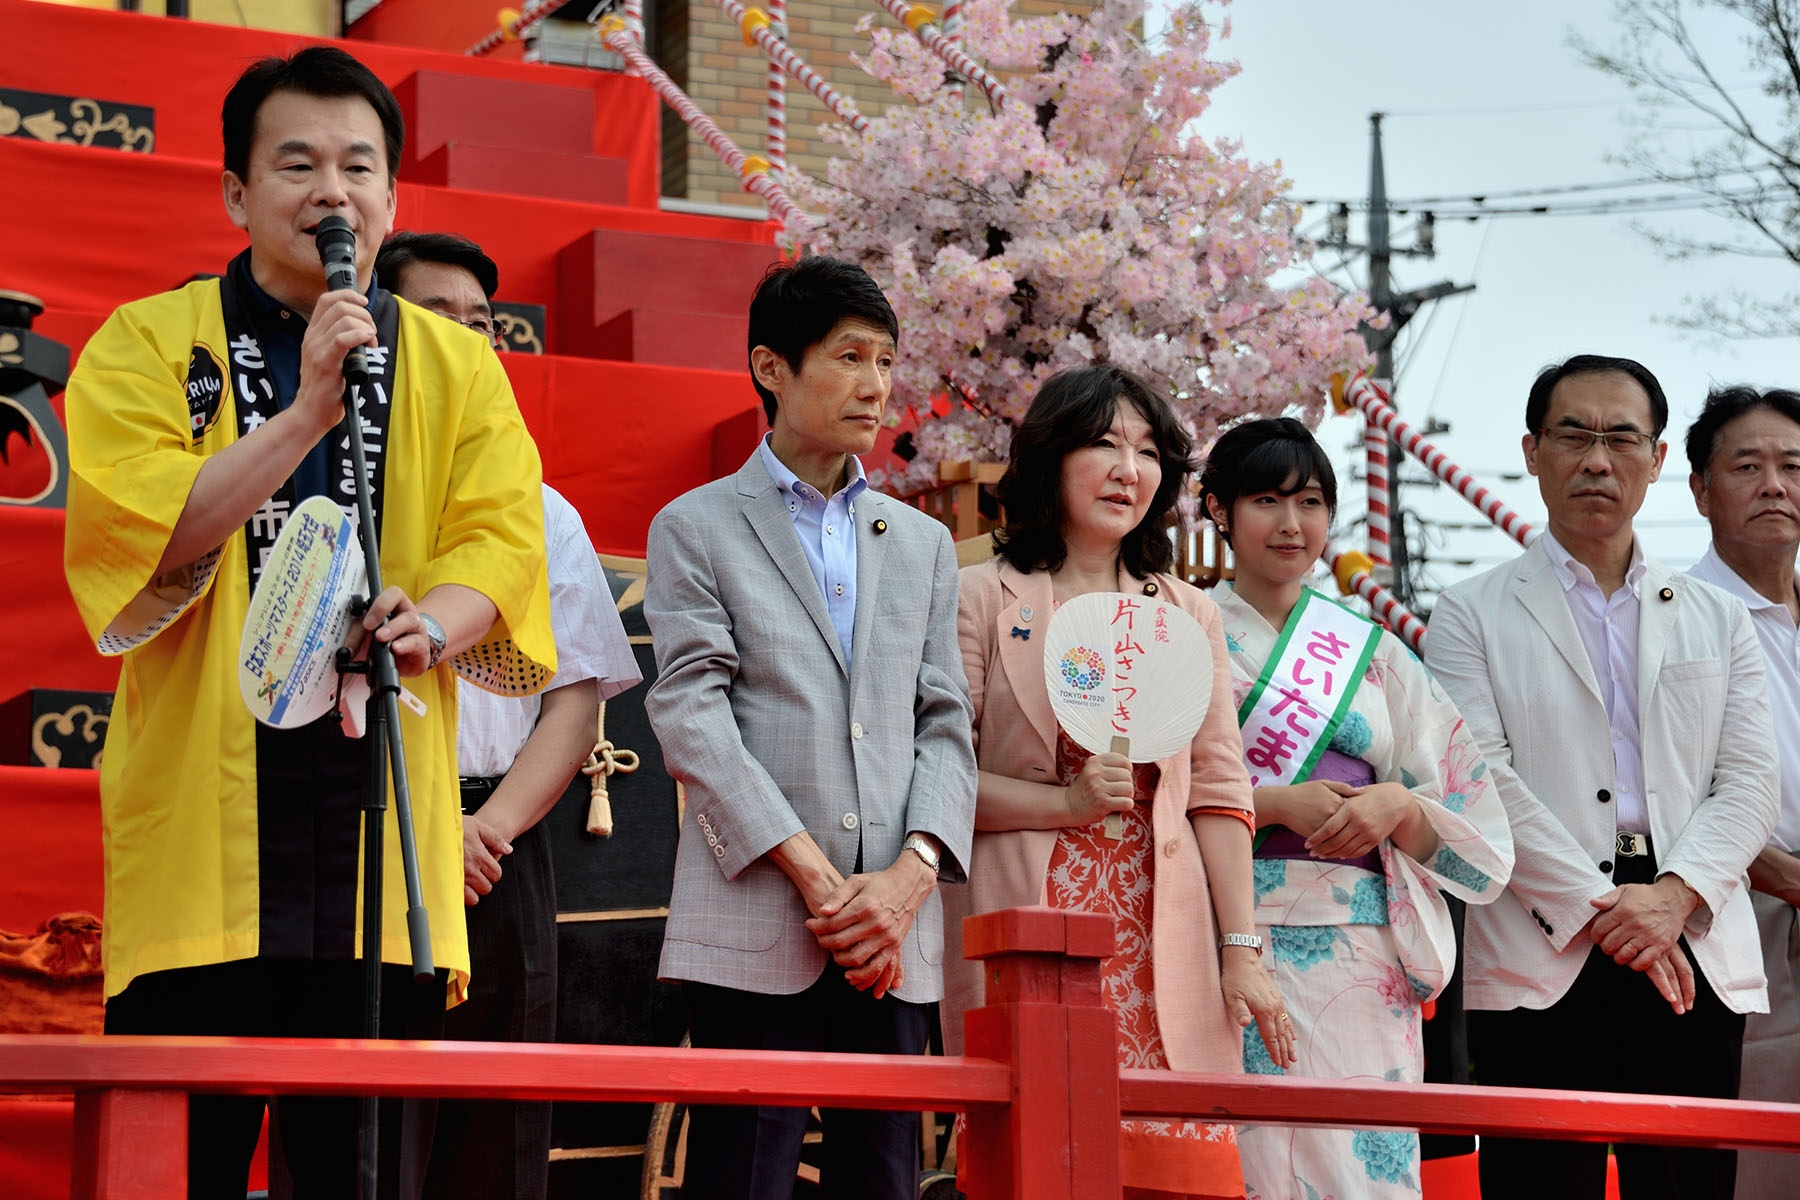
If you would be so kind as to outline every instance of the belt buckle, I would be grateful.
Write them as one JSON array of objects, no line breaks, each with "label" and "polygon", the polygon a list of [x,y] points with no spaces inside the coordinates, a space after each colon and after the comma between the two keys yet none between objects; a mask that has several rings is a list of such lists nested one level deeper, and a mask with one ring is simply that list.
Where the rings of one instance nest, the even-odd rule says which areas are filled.
[{"label": "belt buckle", "polygon": [[1649,851],[1649,838],[1647,834],[1624,832],[1617,832],[1616,837],[1616,854],[1622,857],[1635,857],[1647,855]]}]

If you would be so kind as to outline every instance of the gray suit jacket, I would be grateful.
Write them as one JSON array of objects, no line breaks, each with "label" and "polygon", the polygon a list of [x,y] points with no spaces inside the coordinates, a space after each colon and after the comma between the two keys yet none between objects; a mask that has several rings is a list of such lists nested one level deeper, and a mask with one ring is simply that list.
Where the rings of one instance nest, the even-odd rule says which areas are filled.
[{"label": "gray suit jacket", "polygon": [[[944,526],[906,505],[867,491],[856,502],[857,584],[852,670],[846,671],[841,647],[781,494],[755,452],[737,474],[696,489],[663,508],[650,528],[644,610],[654,636],[659,675],[645,703],[671,774],[685,786],[686,796],[660,975],[770,994],[798,993],[818,979],[829,957],[803,925],[808,912],[795,886],[764,854],[790,836],[807,830],[843,875],[889,867],[909,829],[932,833],[943,843],[942,878],[962,881],[971,848],[977,776],[971,738],[972,713],[957,637],[957,564]],[[901,999],[925,1003],[942,997],[943,910],[935,891],[922,905],[903,951]]]}]

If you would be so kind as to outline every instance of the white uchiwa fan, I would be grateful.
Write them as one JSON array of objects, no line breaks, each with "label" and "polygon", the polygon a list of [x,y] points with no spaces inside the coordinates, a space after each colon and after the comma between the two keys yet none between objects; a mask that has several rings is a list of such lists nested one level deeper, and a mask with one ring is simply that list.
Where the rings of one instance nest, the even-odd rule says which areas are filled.
[{"label": "white uchiwa fan", "polygon": [[[1213,654],[1205,631],[1196,620],[1174,603],[1157,597],[1116,592],[1081,594],[1060,606],[1050,621],[1044,648],[1045,680],[1055,718],[1072,741],[1092,754],[1116,752],[1134,763],[1155,762],[1188,747],[1206,717],[1213,688]],[[1117,841],[1122,835],[1122,817],[1116,813],[1106,817],[1104,835]]]}]

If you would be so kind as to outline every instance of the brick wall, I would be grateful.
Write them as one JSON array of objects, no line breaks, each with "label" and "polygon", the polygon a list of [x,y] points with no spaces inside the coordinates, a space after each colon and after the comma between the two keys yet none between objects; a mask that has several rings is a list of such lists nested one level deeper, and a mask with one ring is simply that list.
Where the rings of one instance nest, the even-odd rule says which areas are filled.
[{"label": "brick wall", "polygon": [[[766,58],[758,48],[744,46],[739,29],[712,0],[662,0],[671,24],[683,24],[677,10],[685,9],[687,88],[698,105],[748,154],[763,154],[766,146]],[[897,21],[868,0],[790,0],[787,13],[789,45],[868,116],[879,116],[888,105],[907,102],[854,66],[849,55],[867,51],[868,37],[854,32],[858,19],[875,11],[884,27],[899,28]],[[663,194],[704,202],[760,207],[762,200],[743,191],[735,177],[692,131],[679,123],[665,126],[665,163],[676,146],[686,145],[681,165],[664,171]],[[790,77],[787,89],[787,140],[790,165],[822,178],[830,147],[818,137],[819,124],[836,120],[812,94]],[[1088,9],[1084,0],[1058,4],[1051,0],[1017,0],[1016,11],[1029,13]]]}]

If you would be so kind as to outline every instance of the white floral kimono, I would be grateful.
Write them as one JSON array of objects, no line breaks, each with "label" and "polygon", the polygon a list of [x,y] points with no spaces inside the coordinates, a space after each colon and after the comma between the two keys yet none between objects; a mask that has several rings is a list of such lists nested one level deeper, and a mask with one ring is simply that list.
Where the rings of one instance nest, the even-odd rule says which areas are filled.
[{"label": "white floral kimono", "polygon": [[[1422,1080],[1421,1004],[1441,992],[1455,967],[1455,944],[1449,912],[1439,888],[1475,905],[1491,902],[1506,888],[1514,860],[1509,826],[1500,799],[1486,781],[1486,765],[1457,710],[1415,656],[1385,630],[1329,749],[1367,764],[1376,781],[1399,781],[1417,797],[1441,844],[1428,864],[1418,863],[1386,841],[1379,848],[1380,873],[1357,866],[1300,858],[1258,857],[1254,864],[1256,919],[1268,949],[1265,959],[1294,1024],[1299,1059],[1291,1074],[1324,1078],[1416,1082]],[[1249,1200],[1383,1200],[1421,1196],[1418,1137],[1412,1132],[1263,1127],[1240,1127],[1240,1150]],[[1250,692],[1281,634],[1224,585],[1213,592],[1223,617],[1238,704]],[[1244,1039],[1244,1067],[1249,1073],[1280,1074],[1252,1025]]]}]

